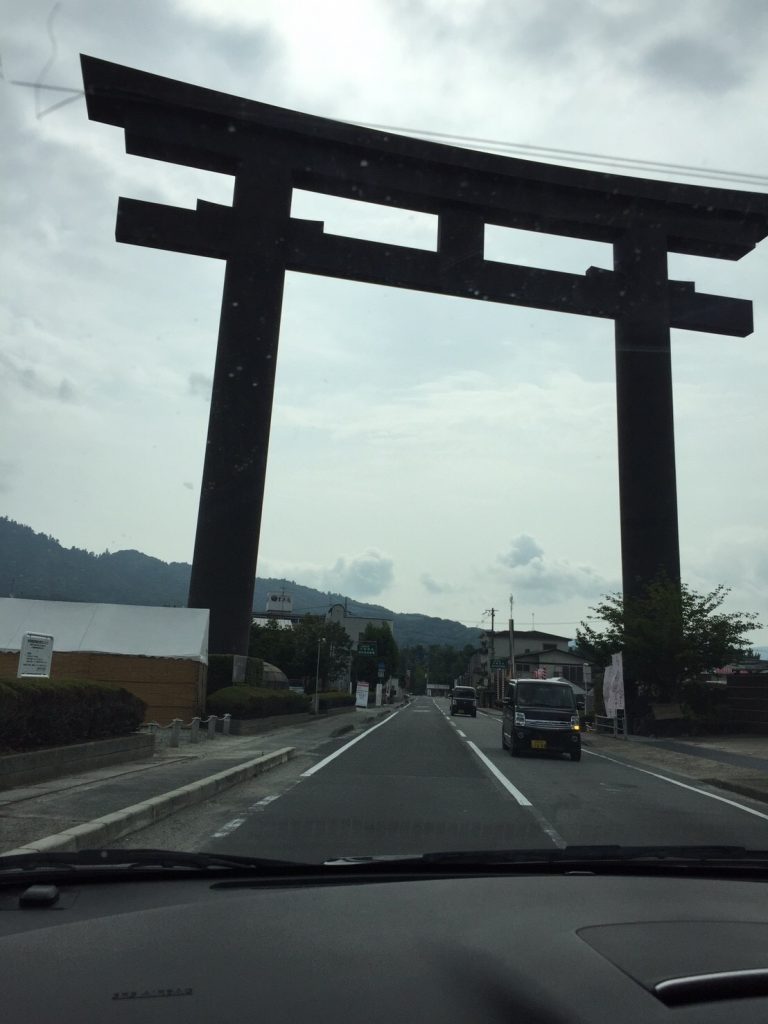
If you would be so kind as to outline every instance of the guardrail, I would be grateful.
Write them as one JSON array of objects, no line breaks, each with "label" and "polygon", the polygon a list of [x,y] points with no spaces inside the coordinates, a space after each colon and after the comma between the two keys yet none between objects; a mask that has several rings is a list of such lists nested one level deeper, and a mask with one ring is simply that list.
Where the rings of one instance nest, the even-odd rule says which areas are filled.
[{"label": "guardrail", "polygon": [[[231,714],[220,716],[212,715],[205,719],[198,717],[193,718],[190,723],[185,724],[182,719],[174,719],[167,725],[163,726],[156,722],[144,723],[139,732],[147,732],[155,737],[155,741],[158,746],[178,747],[185,743],[198,743],[202,741],[213,740],[218,730],[224,735],[229,735]],[[221,722],[221,729],[217,728]]]},{"label": "guardrail", "polygon": [[622,712],[615,717],[611,717],[598,715],[594,715],[594,727],[596,732],[600,733],[613,735],[616,738],[627,739],[627,722],[626,717]]}]

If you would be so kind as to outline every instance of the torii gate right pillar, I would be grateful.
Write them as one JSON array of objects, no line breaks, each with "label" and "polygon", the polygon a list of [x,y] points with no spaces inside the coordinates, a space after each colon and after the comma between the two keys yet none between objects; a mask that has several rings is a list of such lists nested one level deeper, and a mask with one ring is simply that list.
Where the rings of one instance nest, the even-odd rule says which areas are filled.
[{"label": "torii gate right pillar", "polygon": [[672,582],[680,579],[679,537],[678,532],[669,302],[666,237],[658,228],[633,228],[614,243],[614,268],[625,294],[615,324],[619,479],[623,590],[626,597],[638,596],[648,582],[663,572]]},{"label": "torii gate right pillar", "polygon": [[[619,483],[623,589],[626,635],[633,635],[631,601],[643,595],[647,584],[662,576],[677,585],[680,581],[680,566],[675,456],[668,269],[666,236],[658,226],[630,228],[614,245],[614,270],[625,293],[615,323]],[[638,675],[629,651],[625,651],[626,713],[632,719],[636,704]]]}]

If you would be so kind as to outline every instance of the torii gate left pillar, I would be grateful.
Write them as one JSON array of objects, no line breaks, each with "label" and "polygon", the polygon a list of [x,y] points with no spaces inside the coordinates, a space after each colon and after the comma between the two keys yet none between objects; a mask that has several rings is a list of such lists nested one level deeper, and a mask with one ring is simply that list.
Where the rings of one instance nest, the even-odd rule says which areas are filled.
[{"label": "torii gate left pillar", "polygon": [[226,264],[221,313],[188,606],[211,609],[209,648],[214,652],[247,654],[250,630],[278,350],[292,191],[291,182],[279,168],[247,165],[236,176],[231,222],[235,236]]}]

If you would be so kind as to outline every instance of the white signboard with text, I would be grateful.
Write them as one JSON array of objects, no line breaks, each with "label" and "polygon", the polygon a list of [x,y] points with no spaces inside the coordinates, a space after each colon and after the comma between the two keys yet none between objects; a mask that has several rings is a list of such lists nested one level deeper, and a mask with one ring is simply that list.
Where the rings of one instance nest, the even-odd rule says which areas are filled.
[{"label": "white signboard with text", "polygon": [[358,708],[367,708],[368,704],[369,684],[366,682],[358,682],[356,690],[356,702],[355,706]]},{"label": "white signboard with text", "polygon": [[54,639],[51,635],[32,633],[25,633],[22,638],[17,675],[18,678],[50,678]]}]

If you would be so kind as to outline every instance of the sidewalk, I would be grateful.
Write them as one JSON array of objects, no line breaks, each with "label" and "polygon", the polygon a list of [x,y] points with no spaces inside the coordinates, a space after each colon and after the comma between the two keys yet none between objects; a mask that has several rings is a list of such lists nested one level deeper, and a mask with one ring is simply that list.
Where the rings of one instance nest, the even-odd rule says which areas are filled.
[{"label": "sidewalk", "polygon": [[588,731],[583,737],[584,746],[592,751],[632,763],[650,770],[665,771],[768,803],[768,736],[729,736],[688,739],[650,739],[642,737],[630,737],[626,740]]},{"label": "sidewalk", "polygon": [[101,845],[209,797],[227,787],[276,766],[323,743],[367,727],[392,709],[374,708],[290,725],[253,736],[217,736],[213,740],[178,748],[160,747],[151,759],[114,766],[26,786],[0,791],[0,854],[30,849],[82,849]]}]

